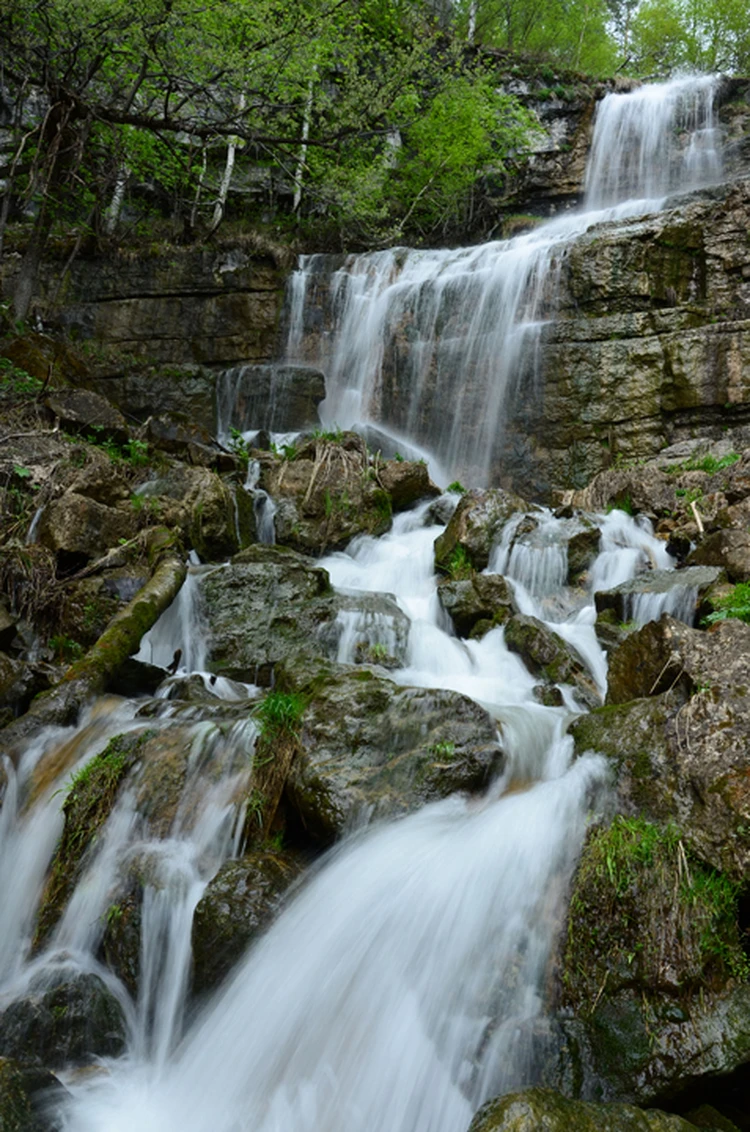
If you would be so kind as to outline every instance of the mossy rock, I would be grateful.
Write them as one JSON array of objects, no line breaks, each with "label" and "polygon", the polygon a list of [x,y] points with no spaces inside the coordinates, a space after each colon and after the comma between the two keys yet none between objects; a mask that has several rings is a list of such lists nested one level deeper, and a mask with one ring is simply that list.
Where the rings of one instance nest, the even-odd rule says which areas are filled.
[{"label": "mossy rock", "polygon": [[517,614],[507,620],[505,626],[505,641],[509,650],[519,655],[531,673],[549,684],[569,684],[573,686],[582,703],[589,707],[595,707],[601,703],[601,697],[591,675],[576,650],[535,617]]},{"label": "mossy rock", "polygon": [[138,761],[150,735],[148,731],[114,737],[102,752],[92,758],[72,780],[63,807],[65,822],[62,835],[54,856],[39,910],[34,937],[34,948],[39,949],[56,925],[82,873],[99,831],[111,813],[121,784]]},{"label": "mossy rock", "polygon": [[504,526],[514,514],[527,510],[527,503],[521,498],[498,487],[484,491],[468,491],[463,494],[445,530],[435,541],[435,564],[438,571],[456,578],[455,567],[457,551],[461,560],[479,572],[487,567],[492,549],[500,542]]},{"label": "mossy rock", "polygon": [[564,1132],[694,1132],[693,1126],[678,1116],[654,1110],[642,1110],[626,1104],[599,1105],[569,1099],[549,1089],[533,1088],[490,1101],[482,1107],[472,1121],[469,1132]]},{"label": "mossy rock", "polygon": [[66,1094],[65,1089],[50,1071],[0,1056],[0,1132],[56,1132],[59,1126],[54,1113]]},{"label": "mossy rock", "polygon": [[208,885],[195,910],[192,929],[193,975],[193,990],[202,993],[212,989],[225,978],[253,941],[263,933],[278,913],[285,891],[302,873],[305,863],[301,856],[290,851],[261,849],[247,854],[240,859],[226,862]]}]

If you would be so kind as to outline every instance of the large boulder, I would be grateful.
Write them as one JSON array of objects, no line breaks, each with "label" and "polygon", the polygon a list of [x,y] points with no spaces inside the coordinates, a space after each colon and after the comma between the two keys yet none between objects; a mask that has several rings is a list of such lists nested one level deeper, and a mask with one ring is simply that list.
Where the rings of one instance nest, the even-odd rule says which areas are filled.
[{"label": "large boulder", "polygon": [[62,496],[48,504],[43,510],[39,524],[37,538],[40,543],[57,554],[76,556],[84,560],[101,556],[109,549],[117,546],[122,538],[132,538],[136,532],[135,514],[129,506],[113,507],[97,502],[95,499],[67,490]]},{"label": "large boulder", "polygon": [[400,511],[423,499],[440,496],[440,490],[430,479],[427,464],[419,461],[397,460],[387,460],[378,467],[378,480],[390,497],[394,511]]},{"label": "large boulder", "polygon": [[242,507],[244,492],[235,492],[214,472],[204,467],[176,465],[164,476],[146,485],[142,491],[141,499],[154,501],[161,521],[170,526],[180,528],[187,545],[193,547],[204,561],[223,561],[238,551],[254,534],[254,522],[252,518],[252,506],[248,499],[247,514]]},{"label": "large boulder", "polygon": [[74,389],[58,389],[48,395],[45,402],[47,407],[66,430],[81,433],[92,439],[111,439],[118,443],[124,443],[128,438],[127,424],[121,412],[102,396],[87,389],[78,388]]},{"label": "large boulder", "polygon": [[731,582],[737,583],[750,581],[750,533],[746,528],[739,530],[731,529],[715,531],[704,538],[690,555],[687,561],[692,565],[711,566],[725,570]]},{"label": "large boulder", "polygon": [[222,373],[217,382],[217,401],[221,428],[230,424],[243,431],[262,429],[272,432],[295,432],[319,424],[318,406],[326,394],[324,373],[310,366],[294,365],[265,364],[237,366]]},{"label": "large boulder", "polygon": [[5,1132],[59,1132],[59,1109],[67,1091],[49,1070],[33,1065],[20,1063],[8,1058],[0,1058],[0,1131]]},{"label": "large boulder", "polygon": [[91,1061],[98,1057],[117,1056],[124,1051],[127,1035],[126,1017],[122,1005],[98,975],[62,967],[42,970],[33,977],[24,995],[8,1004],[0,1014],[0,1056],[35,1062],[53,1069]]},{"label": "large boulder", "polygon": [[463,494],[445,530],[435,541],[435,560],[437,569],[445,573],[455,572],[455,564],[459,559],[479,571],[487,567],[492,549],[499,543],[504,526],[513,515],[527,509],[527,503],[518,496],[498,488],[483,491],[468,491]]},{"label": "large boulder", "polygon": [[192,927],[193,987],[198,994],[212,989],[227,975],[253,941],[263,933],[277,914],[286,890],[302,873],[305,863],[302,857],[289,851],[259,850],[247,854],[240,859],[227,861],[208,885],[195,910]]},{"label": "large boulder", "polygon": [[502,767],[503,759],[495,721],[474,701],[453,691],[400,687],[370,669],[329,668],[307,672],[310,701],[302,719],[299,735],[301,750],[293,763],[286,786],[288,799],[309,835],[321,844],[328,844],[365,816],[383,817],[406,813],[429,801],[460,791],[481,791]]},{"label": "large boulder", "polygon": [[643,1110],[624,1104],[599,1105],[569,1099],[549,1089],[532,1088],[487,1102],[478,1112],[471,1124],[469,1132],[694,1132],[694,1126],[679,1116],[654,1110]]}]

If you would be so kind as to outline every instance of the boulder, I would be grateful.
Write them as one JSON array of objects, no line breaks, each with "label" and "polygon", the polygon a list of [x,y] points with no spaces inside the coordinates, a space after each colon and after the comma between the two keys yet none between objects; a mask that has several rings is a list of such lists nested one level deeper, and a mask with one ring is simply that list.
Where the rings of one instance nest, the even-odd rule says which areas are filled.
[{"label": "boulder", "polygon": [[[202,560],[212,562],[225,560],[240,549],[241,545],[254,538],[254,521],[252,515],[252,504],[242,490],[236,493],[215,473],[207,468],[176,465],[163,477],[148,484],[141,491],[141,498],[155,500],[159,508],[160,519],[169,526],[180,528],[187,544],[196,550]],[[248,500],[247,514],[242,505],[243,497]]]},{"label": "boulder", "polygon": [[481,637],[492,627],[503,624],[516,612],[511,589],[504,577],[496,574],[473,574],[471,578],[452,581],[442,580],[438,587],[438,596],[442,607],[450,618],[459,637]]},{"label": "boulder", "polygon": [[246,854],[242,859],[227,861],[208,885],[195,910],[192,927],[193,989],[199,993],[211,990],[223,980],[254,940],[265,931],[277,914],[286,891],[304,870],[305,862],[299,855],[288,851],[260,850]]},{"label": "boulder", "polygon": [[475,570],[483,570],[488,566],[491,551],[499,542],[505,525],[512,515],[528,510],[524,499],[498,488],[481,491],[468,491],[463,494],[445,530],[435,541],[435,561],[437,570],[450,574],[458,552]]},{"label": "boulder", "polygon": [[426,463],[406,460],[398,461],[394,459],[382,463],[378,470],[378,478],[381,485],[390,495],[393,511],[404,510],[420,500],[441,495],[440,489],[431,481]]},{"label": "boulder", "polygon": [[129,506],[118,508],[106,505],[72,491],[66,491],[63,495],[49,503],[43,510],[39,523],[37,541],[57,554],[76,555],[85,560],[102,556],[107,550],[118,545],[121,540],[134,537],[136,530],[135,514]]},{"label": "boulder", "polygon": [[299,730],[300,751],[291,768],[286,788],[288,800],[310,836],[319,843],[328,845],[365,816],[387,817],[410,812],[426,802],[460,791],[481,792],[502,767],[504,759],[495,722],[476,702],[455,692],[397,686],[374,670],[330,667],[296,672],[297,683],[311,697]]},{"label": "boulder", "polygon": [[259,486],[278,504],[275,519],[276,541],[303,553],[320,554],[327,550],[341,549],[355,536],[361,534],[379,535],[390,529],[392,509],[390,495],[378,484],[376,469],[371,466],[365,442],[355,433],[315,437],[292,449],[285,458],[259,454],[260,472]]},{"label": "boulder", "polygon": [[534,676],[542,678],[548,684],[571,684],[579,698],[588,707],[598,706],[602,700],[591,674],[574,648],[557,635],[540,620],[532,616],[516,614],[505,622],[505,642],[509,650],[520,655],[525,665]]},{"label": "boulder", "polygon": [[89,390],[80,388],[73,389],[65,388],[56,390],[48,395],[45,402],[46,406],[57,418],[64,429],[82,434],[93,439],[110,439],[120,444],[125,443],[128,439],[128,428],[127,423],[121,412],[102,396]]},{"label": "boulder", "polygon": [[658,618],[662,612],[667,612],[692,626],[696,612],[710,589],[722,580],[722,570],[715,566],[694,566],[676,570],[656,570],[646,571],[609,590],[595,593],[595,602],[597,613],[612,610],[617,620],[624,623],[633,620],[641,623]]},{"label": "boulder", "polygon": [[325,570],[315,565],[314,561],[283,547],[252,546],[235,557],[230,566],[202,576],[200,585],[209,631],[207,664],[211,670],[232,679],[266,685],[271,684],[275,667],[293,656],[321,650],[317,630],[335,619],[338,606]]},{"label": "boulder", "polygon": [[587,524],[584,528],[571,536],[567,544],[568,574],[567,580],[569,585],[579,585],[598,555],[600,547],[600,530],[592,524]]},{"label": "boulder", "polygon": [[621,1104],[599,1105],[569,1099],[549,1089],[532,1088],[487,1102],[476,1114],[468,1132],[694,1132],[694,1127],[681,1117],[656,1110],[642,1110],[630,1105]]},{"label": "boulder", "polygon": [[730,581],[736,583],[750,581],[750,532],[746,529],[742,530],[728,529],[715,531],[705,537],[688,557],[688,564],[693,565],[712,566],[725,570]]},{"label": "boulder", "polygon": [[24,995],[8,1004],[0,1014],[0,1055],[26,1061],[36,1062],[53,1069],[92,1061],[98,1057],[117,1056],[124,1052],[127,1035],[126,1019],[122,1005],[98,975],[62,968],[46,968],[34,975]]}]

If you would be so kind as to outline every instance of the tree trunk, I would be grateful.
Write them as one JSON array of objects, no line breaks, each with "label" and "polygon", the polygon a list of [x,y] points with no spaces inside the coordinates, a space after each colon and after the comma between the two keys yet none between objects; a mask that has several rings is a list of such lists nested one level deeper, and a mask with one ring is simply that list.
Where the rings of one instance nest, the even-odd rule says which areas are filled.
[{"label": "tree trunk", "polygon": [[[75,722],[81,709],[87,701],[105,692],[123,663],[138,647],[142,638],[176,597],[186,576],[186,565],[172,550],[157,565],[150,579],[127,605],[113,619],[104,632],[83,658],[71,665],[57,685],[34,700],[27,713],[0,731],[0,752],[8,754],[13,762],[17,762],[29,740],[44,727],[51,725],[71,725]],[[161,532],[171,540],[171,532],[156,528],[151,537]]]}]

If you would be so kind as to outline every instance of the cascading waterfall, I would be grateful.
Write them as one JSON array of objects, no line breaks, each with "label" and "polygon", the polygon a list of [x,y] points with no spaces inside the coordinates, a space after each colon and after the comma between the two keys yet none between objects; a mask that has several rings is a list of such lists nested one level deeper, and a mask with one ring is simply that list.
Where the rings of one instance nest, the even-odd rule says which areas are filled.
[{"label": "cascading waterfall", "polygon": [[[453,689],[482,703],[498,723],[508,763],[483,799],[454,797],[395,822],[360,831],[321,860],[269,933],[247,954],[228,984],[184,1030],[191,915],[202,889],[224,859],[241,851],[237,788],[245,780],[255,736],[252,725],[200,723],[194,729],[185,791],[167,832],[158,838],[140,816],[132,788],[121,794],[46,953],[29,961],[29,938],[45,875],[62,823],[58,790],[112,735],[144,726],[132,704],[70,732],[47,732],[9,776],[0,817],[0,996],[11,999],[42,964],[61,952],[83,967],[93,959],[114,875],[130,858],[148,856],[152,869],[143,905],[140,1000],[131,1004],[129,1053],[95,1077],[73,1080],[61,1120],[69,1132],[465,1132],[475,1108],[490,1095],[534,1081],[545,1040],[544,988],[569,878],[584,835],[587,813],[606,780],[604,761],[590,754],[572,762],[572,743],[564,731],[576,706],[572,689],[563,688],[565,708],[544,707],[534,697],[535,681],[495,627],[480,640],[459,640],[448,630],[433,575],[433,542],[442,527],[430,524],[428,504],[397,517],[389,535],[362,539],[323,560],[337,589],[392,594],[409,623],[408,641],[398,650],[384,621],[341,622],[340,657],[349,660],[354,632],[401,655],[391,677],[402,684]],[[480,480],[489,476],[505,396],[533,372],[539,322],[553,313],[554,261],[573,237],[598,219],[656,206],[641,200],[556,222],[529,236],[476,249],[440,252],[391,251],[351,259],[333,280],[334,331],[328,344],[328,420],[396,426],[412,443],[428,443],[448,469],[472,468]],[[619,511],[597,518],[601,544],[584,592],[566,586],[568,522],[540,509],[508,525],[487,569],[509,577],[519,611],[536,616],[577,649],[603,691],[607,665],[593,632],[593,593],[631,578],[642,565],[670,566],[666,551],[650,530]],[[179,648],[184,672],[202,671],[206,657],[193,571],[179,597],[146,638],[139,656],[168,666]],[[689,102],[696,152],[709,153],[711,81],[705,81],[687,99],[673,83],[637,103],[644,129],[672,133]],[[301,348],[305,303],[321,261],[305,260],[293,283],[290,349]],[[68,746],[67,768],[45,784],[30,807],[36,765],[60,744]],[[630,111],[608,109],[604,100],[596,138],[633,135]],[[393,424],[387,397],[397,374],[411,390],[406,415]],[[597,181],[604,195],[619,193],[620,174],[609,169]],[[174,721],[165,700],[151,725],[168,730]],[[639,181],[633,191],[648,196],[654,186]],[[244,693],[224,682],[227,699]],[[712,175],[702,157],[698,176]]]},{"label": "cascading waterfall", "polygon": [[348,428],[374,425],[385,435],[384,452],[398,449],[404,438],[428,450],[434,476],[442,468],[444,484],[455,477],[477,486],[492,481],[494,464],[503,451],[503,424],[508,404],[533,400],[541,328],[554,315],[558,273],[569,243],[596,223],[654,211],[668,193],[712,183],[721,175],[721,158],[714,109],[715,78],[693,77],[606,96],[598,107],[587,174],[584,212],[572,212],[514,239],[454,250],[428,251],[400,248],[349,257],[330,273],[328,256],[305,256],[290,281],[287,303],[287,357],[292,361],[311,361],[327,373],[327,398],[319,408],[324,424]]}]

